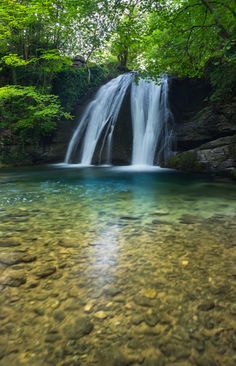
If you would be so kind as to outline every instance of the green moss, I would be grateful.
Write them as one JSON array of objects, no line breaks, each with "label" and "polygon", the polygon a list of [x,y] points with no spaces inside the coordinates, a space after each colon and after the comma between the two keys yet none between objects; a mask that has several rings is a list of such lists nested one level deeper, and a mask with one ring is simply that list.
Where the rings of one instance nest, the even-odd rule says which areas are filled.
[{"label": "green moss", "polygon": [[13,166],[20,165],[25,165],[32,164],[32,160],[28,153],[26,152],[22,146],[18,146],[14,148],[12,147],[10,147],[2,149],[0,156],[0,164],[3,165],[15,165]]},{"label": "green moss", "polygon": [[197,153],[195,152],[182,152],[184,153],[179,153],[176,155],[168,159],[167,164],[168,167],[171,168],[184,171],[203,171],[204,169],[203,164],[200,163],[197,158]]}]

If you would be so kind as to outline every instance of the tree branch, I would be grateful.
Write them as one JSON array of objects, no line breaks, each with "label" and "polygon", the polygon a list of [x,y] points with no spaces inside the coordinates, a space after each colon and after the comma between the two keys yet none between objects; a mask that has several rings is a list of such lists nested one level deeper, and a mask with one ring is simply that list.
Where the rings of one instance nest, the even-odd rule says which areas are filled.
[{"label": "tree branch", "polygon": [[229,34],[228,32],[222,23],[220,17],[216,14],[215,13],[214,9],[211,3],[207,0],[200,0],[205,7],[207,8],[214,18],[215,20],[215,22],[219,29],[220,30],[219,35],[224,39],[229,39]]}]

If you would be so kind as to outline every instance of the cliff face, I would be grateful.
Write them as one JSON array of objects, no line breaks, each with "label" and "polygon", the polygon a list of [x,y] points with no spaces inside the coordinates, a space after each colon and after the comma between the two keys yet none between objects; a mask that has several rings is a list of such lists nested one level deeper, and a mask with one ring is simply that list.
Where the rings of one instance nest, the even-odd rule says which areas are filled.
[{"label": "cliff face", "polygon": [[75,123],[70,121],[62,121],[58,123],[57,130],[52,137],[49,137],[42,142],[37,144],[29,143],[22,144],[22,142],[17,137],[10,134],[9,131],[0,131],[0,166],[15,166],[20,165],[43,164],[58,162],[62,162],[65,155],[66,148],[73,129]]},{"label": "cliff face", "polygon": [[192,80],[186,79],[182,80],[176,79],[172,79],[170,87],[170,103],[175,119],[176,147],[176,155],[168,160],[166,166],[182,170],[214,172],[229,175],[235,171],[236,167],[236,98],[230,102],[224,103],[210,103],[207,99],[210,94],[210,87],[201,80]]}]

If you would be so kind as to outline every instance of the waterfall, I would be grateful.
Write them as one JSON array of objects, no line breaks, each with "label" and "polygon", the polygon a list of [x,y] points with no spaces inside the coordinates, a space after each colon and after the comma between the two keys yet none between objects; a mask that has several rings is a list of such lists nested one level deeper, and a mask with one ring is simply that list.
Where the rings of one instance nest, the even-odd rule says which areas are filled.
[{"label": "waterfall", "polygon": [[131,113],[133,137],[132,156],[132,165],[153,165],[164,161],[170,155],[173,141],[172,115],[169,107],[168,98],[168,80],[165,76],[157,83],[141,79],[136,82],[133,73],[128,73],[119,76],[101,87],[95,97],[93,101],[89,103],[73,135],[68,147],[65,160],[67,164],[73,162],[83,165],[91,165],[95,153],[100,146],[99,155],[100,157],[105,154],[105,164],[112,164],[112,145],[114,132],[116,124],[123,101],[131,85],[131,91],[130,95],[131,101]]},{"label": "waterfall", "polygon": [[171,152],[172,138],[172,127],[170,122],[172,121],[172,115],[169,108],[168,97],[168,81],[167,77],[163,77],[157,84],[152,81],[147,81],[142,79],[137,82],[133,82],[131,92],[131,108],[132,114],[133,136],[132,165],[154,165],[156,153],[157,150],[157,162],[165,161]]},{"label": "waterfall", "polygon": [[111,152],[113,132],[124,97],[128,88],[132,81],[132,73],[128,74],[120,75],[100,88],[95,98],[88,106],[70,142],[66,155],[65,162],[69,163],[76,148],[80,142],[85,130],[85,133],[82,144],[80,154],[77,158],[77,161],[83,165],[91,165],[94,152],[99,139],[102,133],[104,133],[104,139],[102,145],[102,150],[106,145],[107,153],[106,163],[110,165],[111,159]]}]

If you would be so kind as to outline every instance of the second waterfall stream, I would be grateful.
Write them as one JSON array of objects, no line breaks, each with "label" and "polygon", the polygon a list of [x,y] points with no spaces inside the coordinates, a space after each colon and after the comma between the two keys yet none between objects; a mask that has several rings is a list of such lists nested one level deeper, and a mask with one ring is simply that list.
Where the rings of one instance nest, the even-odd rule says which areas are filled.
[{"label": "second waterfall stream", "polygon": [[112,150],[113,138],[117,121],[122,104],[130,88],[130,94],[132,129],[132,155],[130,159],[132,165],[151,165],[158,164],[170,156],[172,150],[173,138],[173,123],[168,101],[168,79],[164,76],[158,83],[141,79],[136,81],[134,73],[126,73],[113,79],[101,87],[92,101],[88,105],[70,141],[65,158],[65,163],[68,164],[72,163],[87,166],[92,164],[96,149],[99,147],[99,155],[105,155],[105,164],[112,165]]}]

